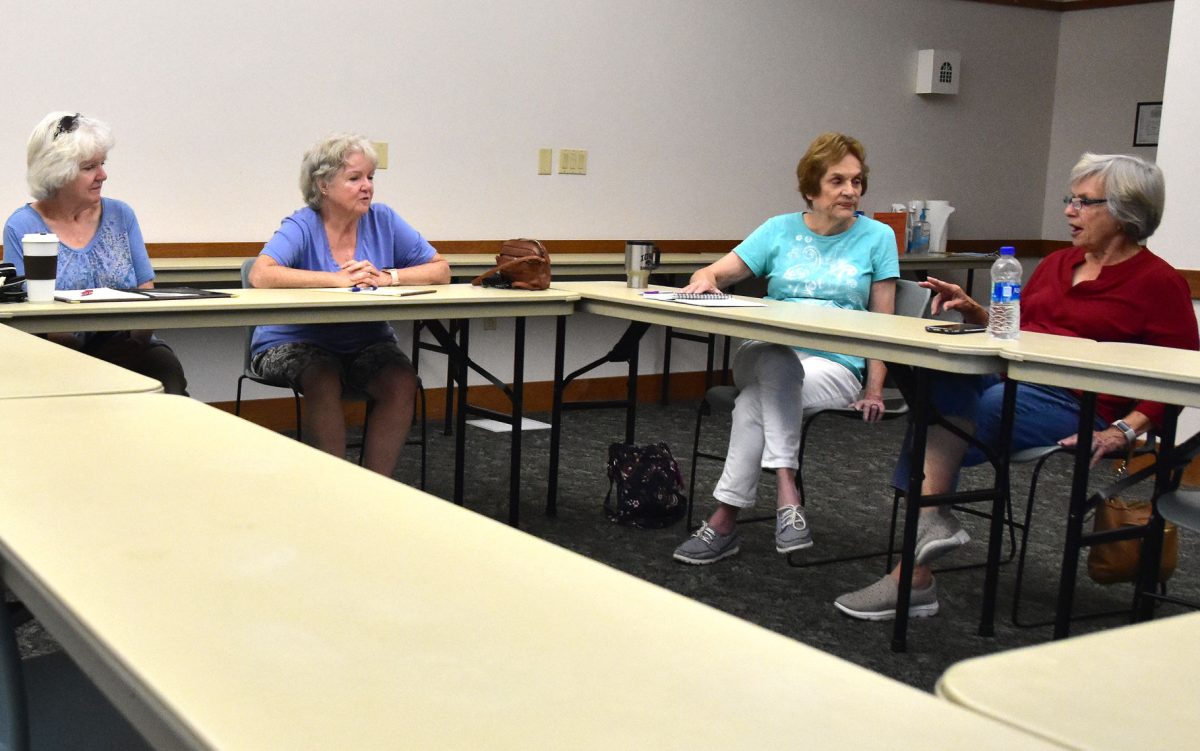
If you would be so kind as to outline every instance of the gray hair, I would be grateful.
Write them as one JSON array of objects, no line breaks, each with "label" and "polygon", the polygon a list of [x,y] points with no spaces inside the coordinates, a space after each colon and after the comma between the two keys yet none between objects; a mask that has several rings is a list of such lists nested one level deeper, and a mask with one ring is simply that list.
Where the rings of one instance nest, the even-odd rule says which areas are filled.
[{"label": "gray hair", "polygon": [[115,142],[108,124],[76,113],[61,111],[47,114],[32,131],[27,146],[27,182],[35,200],[45,200],[54,196],[61,187],[78,176],[81,164],[87,160],[106,154],[113,146]]},{"label": "gray hair", "polygon": [[1100,155],[1086,152],[1072,170],[1070,178],[1072,185],[1097,175],[1104,187],[1108,210],[1121,226],[1125,235],[1132,240],[1142,243],[1154,233],[1161,221],[1165,200],[1165,184],[1162,170],[1155,164],[1131,155]]},{"label": "gray hair", "polygon": [[371,142],[363,136],[349,133],[335,133],[328,136],[308,150],[303,158],[300,179],[300,187],[306,204],[315,211],[319,211],[323,200],[322,188],[345,164],[350,155],[357,152],[363,154],[374,165],[378,165],[378,156]]}]

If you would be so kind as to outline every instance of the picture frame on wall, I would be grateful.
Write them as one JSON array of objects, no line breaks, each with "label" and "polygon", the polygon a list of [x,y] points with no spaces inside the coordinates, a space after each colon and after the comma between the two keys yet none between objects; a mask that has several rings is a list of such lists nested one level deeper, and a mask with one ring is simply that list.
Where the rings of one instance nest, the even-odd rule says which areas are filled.
[{"label": "picture frame on wall", "polygon": [[1153,147],[1158,145],[1162,108],[1162,101],[1155,102],[1139,102],[1137,105],[1133,146],[1138,147]]}]

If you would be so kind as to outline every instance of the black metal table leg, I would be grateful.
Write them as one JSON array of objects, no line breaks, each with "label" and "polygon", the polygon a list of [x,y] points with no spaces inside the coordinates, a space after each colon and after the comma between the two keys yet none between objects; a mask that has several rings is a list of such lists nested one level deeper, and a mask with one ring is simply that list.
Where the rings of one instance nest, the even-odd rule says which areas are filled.
[{"label": "black metal table leg", "polygon": [[1080,551],[1083,526],[1087,508],[1087,494],[1095,413],[1096,394],[1084,391],[1080,399],[1080,414],[1074,463],[1074,470],[1062,564],[1053,638],[1060,639],[1069,635],[1070,620],[1077,575],[1078,556]]},{"label": "black metal table leg", "polygon": [[455,367],[457,387],[457,402],[455,418],[455,459],[456,465],[453,500],[458,505],[464,505],[465,476],[465,429],[468,406],[469,343],[469,335],[470,323],[468,319],[458,323],[458,353]]},{"label": "black metal table leg", "polygon": [[514,342],[514,354],[511,401],[512,407],[512,425],[510,453],[510,473],[509,524],[516,527],[519,523],[523,406],[523,367],[525,343],[525,330],[526,320],[518,317],[515,321]]},{"label": "black metal table leg", "polygon": [[1165,521],[1157,510],[1157,499],[1164,492],[1174,489],[1173,475],[1177,462],[1175,458],[1177,423],[1180,408],[1167,406],[1159,433],[1160,451],[1155,472],[1155,480],[1152,501],[1153,512],[1143,539],[1134,604],[1134,620],[1138,622],[1153,619],[1154,598],[1143,595],[1147,592],[1153,593],[1157,591],[1160,571]]},{"label": "black metal table leg", "polygon": [[10,611],[7,603],[0,601],[0,748],[24,750],[30,747],[27,700],[22,673],[22,666]]},{"label": "black metal table leg", "polygon": [[979,632],[980,636],[994,636],[994,620],[1002,543],[1004,514],[1010,495],[1010,477],[1009,473],[1011,440],[1017,383],[1009,378],[1004,385],[999,442],[996,453],[995,472],[995,492],[992,502],[987,563],[985,570],[984,596]]},{"label": "black metal table leg", "polygon": [[559,455],[562,423],[564,380],[566,316],[558,316],[556,321],[554,375],[552,406],[548,487],[545,513],[548,517],[556,515],[557,508],[556,504],[557,498]]},{"label": "black metal table leg", "polygon": [[905,652],[909,605],[911,598],[912,576],[915,565],[915,551],[917,527],[920,511],[928,424],[931,411],[929,401],[929,375],[923,368],[913,368],[914,390],[912,408],[914,417],[908,481],[906,496],[905,522],[900,563],[897,604],[893,630],[892,651]]}]

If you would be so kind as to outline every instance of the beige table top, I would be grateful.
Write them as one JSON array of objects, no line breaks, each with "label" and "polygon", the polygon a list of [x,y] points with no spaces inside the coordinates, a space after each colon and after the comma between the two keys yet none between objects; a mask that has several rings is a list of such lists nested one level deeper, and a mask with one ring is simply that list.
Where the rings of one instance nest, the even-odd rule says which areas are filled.
[{"label": "beige table top", "polygon": [[[152,258],[157,282],[165,284],[185,284],[194,286],[217,283],[240,283],[240,268],[246,257],[217,257]],[[622,253],[552,253],[552,270],[555,277],[618,275],[624,273],[624,258]],[[964,253],[960,254],[933,254],[922,256],[900,256],[900,269],[920,269],[934,272],[944,269],[969,269],[988,268],[995,257],[981,254]],[[689,273],[719,259],[724,253],[662,253],[660,273]],[[478,275],[494,266],[495,254],[460,254],[445,254],[455,277]]]},{"label": "beige table top", "polygon": [[760,299],[767,307],[731,308],[709,308],[648,299],[622,282],[552,282],[552,288],[578,293],[581,298],[577,306],[579,311],[681,328],[819,349],[960,373],[984,373],[1003,372],[1004,364],[999,355],[1002,345],[984,336],[951,336],[926,332],[929,320]]},{"label": "beige table top", "polygon": [[1159,401],[1184,406],[1200,407],[1200,352],[1145,345],[1103,342],[1077,338],[1022,332],[1018,339],[1003,345],[1002,356],[1008,361],[1007,373],[1014,378],[1035,383]]},{"label": "beige table top", "polygon": [[1193,613],[972,659],[952,665],[939,680],[936,693],[951,702],[1065,746],[1092,749],[1191,749],[1197,747],[1196,710],[1200,695],[1195,676],[1200,668],[1200,614]]},{"label": "beige table top", "polygon": [[153,392],[162,392],[162,386],[158,381],[12,328],[0,325],[0,400],[31,397],[50,397]]},{"label": "beige table top", "polygon": [[[693,748],[699,739],[718,748],[795,748],[797,731],[809,747],[1032,748],[1039,741],[896,682],[184,398],[139,395],[11,401],[4,418],[24,436],[0,454],[6,491],[0,496],[0,546],[7,583],[146,736],[162,747],[239,749],[506,748]],[[729,697],[797,695],[803,693],[802,719],[780,720]],[[103,446],[122,445],[118,461]]]},{"label": "beige table top", "polygon": [[236,289],[234,298],[98,303],[23,303],[0,306],[0,323],[33,333],[70,330],[100,331],[145,328],[161,329],[258,325],[282,323],[332,323],[374,320],[461,319],[467,318],[560,315],[571,314],[577,294],[550,290],[539,291],[497,290],[462,284],[434,286],[435,293],[403,298],[305,289]]}]

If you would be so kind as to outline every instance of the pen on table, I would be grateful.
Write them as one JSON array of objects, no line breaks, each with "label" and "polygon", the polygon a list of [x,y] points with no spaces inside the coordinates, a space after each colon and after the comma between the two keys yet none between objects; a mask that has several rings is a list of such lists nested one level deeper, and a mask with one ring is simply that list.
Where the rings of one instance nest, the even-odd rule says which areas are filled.
[{"label": "pen on table", "polygon": [[401,296],[411,296],[427,294],[432,294],[436,292],[436,289],[423,289],[421,290],[406,291],[401,293]]},{"label": "pen on table", "polygon": [[378,288],[374,286],[361,287],[355,286],[350,288],[350,291],[354,292],[358,292],[364,290],[369,290],[373,291]]}]

